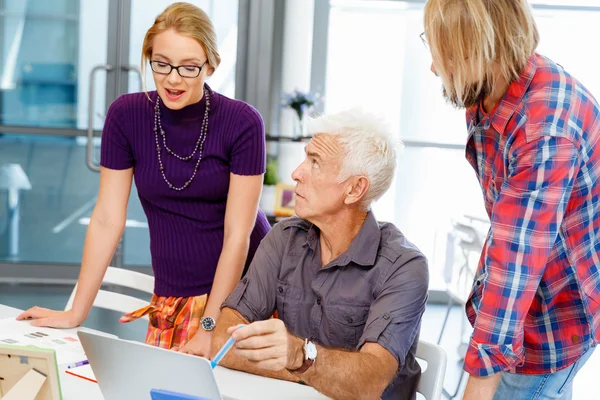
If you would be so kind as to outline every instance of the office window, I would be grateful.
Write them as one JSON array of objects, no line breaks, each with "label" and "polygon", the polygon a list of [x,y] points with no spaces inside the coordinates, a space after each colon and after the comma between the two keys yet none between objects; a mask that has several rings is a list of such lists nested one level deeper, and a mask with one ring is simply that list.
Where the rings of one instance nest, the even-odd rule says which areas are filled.
[{"label": "office window", "polygon": [[78,84],[77,75],[77,64],[79,55],[78,40],[80,17],[79,1],[73,0],[59,0],[48,2],[38,0],[26,1],[9,0],[0,2],[0,124],[70,128],[76,126],[76,108]]},{"label": "office window", "polygon": [[[379,219],[393,222],[428,256],[432,270],[431,285],[433,289],[443,287],[441,268],[444,262],[443,253],[438,247],[443,246],[443,232],[448,229],[450,221],[466,214],[485,217],[482,195],[473,170],[464,158],[464,147],[467,135],[463,110],[457,110],[446,103],[441,94],[441,81],[430,72],[431,56],[418,37],[423,30],[423,3],[405,1],[331,1],[328,35],[325,112],[333,112],[359,105],[379,114],[388,121],[398,140],[404,141],[406,145],[400,159],[393,187],[373,209]],[[539,51],[562,65],[600,99],[600,77],[597,72],[600,57],[591,44],[600,34],[600,1],[577,1],[586,8],[574,7],[572,2],[543,1],[544,6],[535,5],[534,12],[541,36]]]}]

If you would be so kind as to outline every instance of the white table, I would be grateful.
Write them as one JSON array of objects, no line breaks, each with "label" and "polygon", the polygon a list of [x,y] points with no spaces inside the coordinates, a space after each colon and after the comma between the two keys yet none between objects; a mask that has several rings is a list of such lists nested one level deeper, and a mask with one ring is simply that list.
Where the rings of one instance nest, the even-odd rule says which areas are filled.
[{"label": "white table", "polygon": [[[215,370],[215,377],[223,396],[238,400],[251,400],[284,399],[322,400],[327,398],[310,387],[288,382],[258,376],[228,369],[218,366]],[[97,383],[89,382],[65,373],[63,368],[60,372],[61,387],[63,394],[63,400],[80,400],[84,393],[86,400],[104,400]],[[0,304],[0,319],[15,317],[22,311],[17,309]]]}]

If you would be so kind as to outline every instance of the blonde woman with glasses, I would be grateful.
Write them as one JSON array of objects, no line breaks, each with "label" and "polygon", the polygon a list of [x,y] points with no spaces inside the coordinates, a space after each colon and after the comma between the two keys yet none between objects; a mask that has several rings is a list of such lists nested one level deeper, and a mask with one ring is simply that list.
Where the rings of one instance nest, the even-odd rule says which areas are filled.
[{"label": "blonde woman with glasses", "polygon": [[144,38],[142,53],[142,68],[151,67],[157,90],[123,95],[112,104],[108,112],[102,136],[100,191],[87,233],[77,294],[72,309],[66,313],[33,307],[18,318],[34,318],[33,325],[67,328],[81,324],[88,314],[125,224],[127,205],[133,178],[148,221],[153,270],[155,277],[155,294],[147,307],[124,316],[120,321],[127,322],[148,315],[150,320],[146,341],[154,345],[208,357],[215,323],[220,314],[220,306],[239,281],[245,266],[249,264],[259,243],[269,230],[267,219],[257,208],[266,164],[263,119],[253,107],[215,92],[205,82],[221,63],[214,26],[204,11],[188,3],[174,3],[158,16]]},{"label": "blonde woman with glasses", "polygon": [[525,0],[429,0],[425,7],[423,38],[430,48],[433,61],[431,69],[442,81],[445,97],[452,106],[466,109],[467,131],[466,158],[474,169],[482,189],[491,225],[465,312],[474,328],[463,367],[470,375],[464,396],[465,400],[510,399],[571,399],[573,378],[589,358],[600,338],[600,149],[600,108],[591,93],[559,64],[537,53],[538,31],[529,6]]}]

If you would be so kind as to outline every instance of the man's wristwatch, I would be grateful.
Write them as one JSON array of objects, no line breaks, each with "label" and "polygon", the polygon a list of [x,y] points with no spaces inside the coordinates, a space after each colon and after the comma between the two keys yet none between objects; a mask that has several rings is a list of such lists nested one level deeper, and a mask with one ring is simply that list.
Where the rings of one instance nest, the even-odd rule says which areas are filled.
[{"label": "man's wristwatch", "polygon": [[206,331],[210,331],[214,330],[216,324],[214,319],[211,317],[202,317],[200,321],[201,323],[201,327]]},{"label": "man's wristwatch", "polygon": [[304,373],[316,360],[317,354],[317,348],[315,344],[307,339],[305,339],[304,348],[303,346],[304,359],[303,363],[300,368],[290,371],[292,372],[300,374]]}]

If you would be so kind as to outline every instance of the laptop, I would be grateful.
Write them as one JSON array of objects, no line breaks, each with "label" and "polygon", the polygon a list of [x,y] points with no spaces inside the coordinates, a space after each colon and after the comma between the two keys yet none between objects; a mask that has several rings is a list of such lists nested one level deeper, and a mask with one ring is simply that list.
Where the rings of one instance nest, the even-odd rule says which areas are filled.
[{"label": "laptop", "polygon": [[143,343],[124,340],[90,332],[79,331],[78,335],[103,396],[107,400],[149,400],[153,389],[175,392],[208,400],[223,400],[218,387],[209,360],[201,357],[185,354],[148,345]]}]

